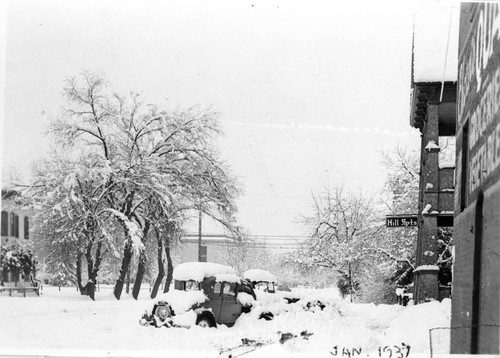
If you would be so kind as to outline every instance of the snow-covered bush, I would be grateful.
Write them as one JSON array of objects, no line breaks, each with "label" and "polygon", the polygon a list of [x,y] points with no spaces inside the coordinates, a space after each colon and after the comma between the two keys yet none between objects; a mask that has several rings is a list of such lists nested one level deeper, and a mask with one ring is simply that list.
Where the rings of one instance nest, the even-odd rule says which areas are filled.
[{"label": "snow-covered bush", "polygon": [[21,273],[28,275],[36,272],[36,266],[37,262],[34,258],[31,252],[22,248],[14,245],[10,247],[2,247],[0,257],[0,262],[2,270],[6,270],[12,272],[16,274]]}]

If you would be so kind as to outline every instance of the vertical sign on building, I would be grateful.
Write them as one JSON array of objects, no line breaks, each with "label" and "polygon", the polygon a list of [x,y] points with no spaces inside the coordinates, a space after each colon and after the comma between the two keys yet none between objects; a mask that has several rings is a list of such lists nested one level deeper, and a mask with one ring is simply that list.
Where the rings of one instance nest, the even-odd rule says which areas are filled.
[{"label": "vertical sign on building", "polygon": [[463,207],[475,200],[478,190],[482,186],[488,186],[492,178],[500,176],[500,123],[499,119],[500,111],[500,22],[499,5],[495,3],[485,3],[478,6],[475,18],[468,35],[463,39],[459,61],[457,117],[460,129],[459,139],[467,139],[458,141],[460,159],[467,158],[458,162],[460,167],[459,172],[461,177],[457,184],[466,187],[460,188],[459,193],[467,198],[467,203],[461,198],[455,202],[456,209],[460,210],[459,205]]}]

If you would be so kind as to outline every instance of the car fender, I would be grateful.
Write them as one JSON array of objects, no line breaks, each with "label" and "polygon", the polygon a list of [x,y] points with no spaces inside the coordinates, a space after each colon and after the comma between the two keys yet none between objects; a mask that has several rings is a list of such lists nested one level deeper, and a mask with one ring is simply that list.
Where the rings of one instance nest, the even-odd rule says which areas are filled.
[{"label": "car fender", "polygon": [[213,313],[211,309],[203,308],[199,308],[194,310],[194,311],[197,315],[197,322],[198,324],[198,319],[203,318],[207,318],[212,321],[213,326],[216,327],[217,327],[217,322]]}]

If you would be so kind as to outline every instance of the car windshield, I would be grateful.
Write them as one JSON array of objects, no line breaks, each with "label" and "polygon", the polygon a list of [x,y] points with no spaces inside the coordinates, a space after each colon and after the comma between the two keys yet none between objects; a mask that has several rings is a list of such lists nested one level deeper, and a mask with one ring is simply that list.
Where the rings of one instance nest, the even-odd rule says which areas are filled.
[{"label": "car windshield", "polygon": [[239,286],[239,288],[240,292],[244,292],[250,295],[255,299],[255,294],[252,286],[249,282],[244,280],[244,282],[243,280]]},{"label": "car windshield", "polygon": [[259,291],[268,292],[269,290],[269,284],[266,282],[259,282],[255,285],[255,289]]},{"label": "car windshield", "polygon": [[192,280],[190,280],[185,282],[185,290],[188,291],[198,291],[200,290],[200,286],[199,282]]}]

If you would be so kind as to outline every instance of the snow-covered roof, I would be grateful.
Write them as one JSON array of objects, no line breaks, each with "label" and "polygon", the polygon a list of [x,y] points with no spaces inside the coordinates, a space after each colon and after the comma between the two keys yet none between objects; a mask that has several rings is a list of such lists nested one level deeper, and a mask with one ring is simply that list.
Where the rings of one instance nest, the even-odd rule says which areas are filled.
[{"label": "snow-covered roof", "polygon": [[232,283],[240,282],[241,279],[235,274],[234,274],[228,273],[230,274],[218,274],[215,276],[217,282],[234,282]]},{"label": "snow-covered roof", "polygon": [[273,274],[268,271],[260,269],[251,269],[244,272],[243,277],[246,279],[248,279],[253,282],[253,281],[257,282],[261,281],[272,282],[277,282],[276,278]]},{"label": "snow-covered roof", "polygon": [[460,2],[449,0],[434,1],[429,0],[421,1],[415,8],[414,26],[413,71],[413,82],[417,83],[451,81],[453,82],[457,80],[458,59],[458,45]]},{"label": "snow-covered roof", "polygon": [[[229,281],[234,282],[234,277],[230,280],[228,275],[232,275],[237,277],[236,272],[233,268],[223,265],[214,263],[200,262],[187,262],[180,264],[174,268],[173,277],[175,280],[179,280],[183,281],[192,280],[200,282],[206,277],[214,276],[215,277],[220,276],[218,281]],[[225,277],[219,275],[227,275]],[[221,279],[222,277],[227,279]]]}]

